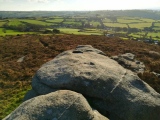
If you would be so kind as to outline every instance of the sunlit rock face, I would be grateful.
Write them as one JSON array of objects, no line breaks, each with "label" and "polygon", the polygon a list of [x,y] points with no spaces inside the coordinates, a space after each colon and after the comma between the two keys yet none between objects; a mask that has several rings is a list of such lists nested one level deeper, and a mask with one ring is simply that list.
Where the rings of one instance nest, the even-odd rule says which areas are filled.
[{"label": "sunlit rock face", "polygon": [[45,95],[40,95],[42,96],[35,97],[21,104],[17,109],[4,119],[5,120],[108,120],[107,118],[103,116],[97,111],[92,109],[84,97],[80,94],[72,91],[66,90],[58,90],[60,91],[53,92],[49,94]]}]

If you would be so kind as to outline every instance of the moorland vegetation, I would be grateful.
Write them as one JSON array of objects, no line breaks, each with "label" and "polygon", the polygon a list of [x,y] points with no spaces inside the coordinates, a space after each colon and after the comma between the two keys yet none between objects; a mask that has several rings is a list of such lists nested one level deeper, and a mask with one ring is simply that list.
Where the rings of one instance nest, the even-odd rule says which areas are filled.
[{"label": "moorland vegetation", "polygon": [[[101,50],[106,53],[106,55],[110,57],[114,55],[117,55],[125,53],[132,53],[136,55],[136,59],[137,59],[145,63],[146,69],[144,73],[139,75],[139,77],[153,87],[156,91],[160,93],[160,78],[159,78],[151,72],[160,73],[160,55],[154,54],[150,54],[150,51],[154,51],[160,53],[160,47],[157,45],[134,41],[132,40],[123,40],[117,37],[112,38],[108,38],[104,36],[88,35],[40,35],[34,34],[32,35],[27,35],[9,36],[1,37],[0,44],[0,73],[0,113],[0,118],[2,118],[8,114],[14,109],[22,102],[24,95],[30,88],[31,81],[34,74],[39,69],[41,65],[54,58],[55,56],[64,51],[75,48],[77,45],[84,44],[90,44],[96,48]],[[20,58],[25,58],[21,61],[19,61]]]}]

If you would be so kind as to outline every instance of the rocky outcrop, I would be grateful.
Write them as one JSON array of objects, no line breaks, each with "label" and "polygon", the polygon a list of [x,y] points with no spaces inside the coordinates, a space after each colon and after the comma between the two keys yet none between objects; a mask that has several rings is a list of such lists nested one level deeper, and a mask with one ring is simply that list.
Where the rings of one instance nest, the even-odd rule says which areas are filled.
[{"label": "rocky outcrop", "polygon": [[160,53],[155,51],[150,51],[148,52],[151,57],[156,58],[160,58]]},{"label": "rocky outcrop", "polygon": [[125,68],[130,70],[136,73],[143,73],[145,69],[145,67],[144,63],[139,61],[135,59],[135,55],[131,53],[126,53],[121,55],[115,56],[110,57],[115,60],[121,65]]},{"label": "rocky outcrop", "polygon": [[92,109],[84,97],[80,94],[72,91],[64,90],[58,90],[60,91],[53,92],[49,94],[36,97],[29,100],[21,104],[17,109],[4,119],[5,120],[108,120],[108,119],[100,114],[99,113],[98,111]]},{"label": "rocky outcrop", "polygon": [[[36,98],[31,99],[31,104],[34,99],[38,98],[33,95],[39,94],[37,95],[44,95],[50,93],[55,93],[59,90],[69,90],[74,91],[81,94],[86,97],[91,107],[97,110],[102,114],[109,118],[111,120],[159,120],[160,116],[160,95],[152,89],[149,85],[144,82],[133,72],[125,68],[119,64],[115,61],[106,56],[102,51],[96,49],[91,46],[82,46],[82,45],[73,50],[66,51],[60,54],[52,60],[43,65],[36,73],[32,81],[32,90],[28,95],[27,99],[31,98],[32,96]],[[131,55],[128,59],[131,60],[135,58]]]}]

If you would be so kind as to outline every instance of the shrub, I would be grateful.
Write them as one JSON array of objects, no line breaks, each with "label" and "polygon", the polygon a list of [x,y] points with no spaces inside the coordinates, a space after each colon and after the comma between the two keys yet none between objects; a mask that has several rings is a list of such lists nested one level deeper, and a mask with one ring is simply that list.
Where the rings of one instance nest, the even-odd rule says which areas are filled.
[{"label": "shrub", "polygon": [[53,29],[53,33],[58,34],[60,33],[60,30],[57,29]]}]

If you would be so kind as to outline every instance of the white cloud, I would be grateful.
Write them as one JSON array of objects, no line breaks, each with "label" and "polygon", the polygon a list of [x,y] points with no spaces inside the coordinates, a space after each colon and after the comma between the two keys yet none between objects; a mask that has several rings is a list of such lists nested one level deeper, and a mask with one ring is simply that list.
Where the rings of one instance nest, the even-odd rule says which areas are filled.
[{"label": "white cloud", "polygon": [[[61,10],[109,10],[134,9],[147,9],[152,8],[160,9],[160,0],[122,0],[0,0],[0,10],[52,10],[56,11]],[[20,7],[17,7],[18,6]]]},{"label": "white cloud", "polygon": [[14,2],[11,0],[0,0],[0,2]]},{"label": "white cloud", "polygon": [[27,1],[32,2],[43,3],[47,3],[51,1],[49,0],[29,0]]}]

